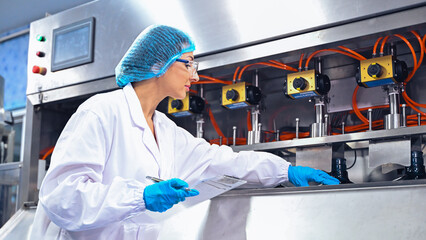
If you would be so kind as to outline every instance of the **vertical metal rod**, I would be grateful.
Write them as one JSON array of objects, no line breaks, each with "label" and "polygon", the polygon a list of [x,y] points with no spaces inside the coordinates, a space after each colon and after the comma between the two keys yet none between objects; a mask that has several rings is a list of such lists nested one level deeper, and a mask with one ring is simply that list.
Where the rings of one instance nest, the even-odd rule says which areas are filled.
[{"label": "vertical metal rod", "polygon": [[204,89],[203,84],[200,84],[200,92],[199,90],[200,94],[199,96],[202,98],[204,98]]},{"label": "vertical metal rod", "polygon": [[223,139],[222,136],[219,136],[219,144],[221,147]]},{"label": "vertical metal rod", "polygon": [[199,117],[198,118],[196,122],[197,124],[197,134],[196,132],[197,138],[203,138],[203,126],[204,120],[202,116],[200,113],[201,116]]},{"label": "vertical metal rod", "polygon": [[247,145],[252,145],[253,143],[253,131],[248,131],[247,140]]},{"label": "vertical metal rod", "polygon": [[324,133],[326,137],[328,134],[328,116],[329,118],[328,114],[325,114],[324,117]]},{"label": "vertical metal rod", "polygon": [[280,130],[276,130],[276,141],[280,141]]},{"label": "vertical metal rod", "polygon": [[345,122],[342,122],[342,133],[344,136],[345,132]]},{"label": "vertical metal rod", "polygon": [[236,135],[237,127],[235,126],[233,126],[233,146],[237,145],[236,144]]},{"label": "vertical metal rod", "polygon": [[405,127],[406,127],[406,104],[402,104],[402,126]]},{"label": "vertical metal rod", "polygon": [[256,68],[255,73],[255,86],[258,87],[258,71]]},{"label": "vertical metal rod", "polygon": [[300,122],[299,118],[297,118],[295,119],[296,123],[296,134],[295,138],[298,139],[299,137],[299,120]]},{"label": "vertical metal rod", "polygon": [[369,131],[372,131],[372,109],[370,109],[372,108],[368,109],[368,115],[369,127]]},{"label": "vertical metal rod", "polygon": [[421,115],[419,112],[417,115],[418,126],[421,126]]},{"label": "vertical metal rod", "polygon": [[390,114],[398,114],[400,113],[399,108],[399,93],[397,92],[392,92],[390,93],[389,94],[389,102]]},{"label": "vertical metal rod", "polygon": [[261,133],[262,123],[258,123],[256,134],[255,143],[260,143],[261,141]]}]

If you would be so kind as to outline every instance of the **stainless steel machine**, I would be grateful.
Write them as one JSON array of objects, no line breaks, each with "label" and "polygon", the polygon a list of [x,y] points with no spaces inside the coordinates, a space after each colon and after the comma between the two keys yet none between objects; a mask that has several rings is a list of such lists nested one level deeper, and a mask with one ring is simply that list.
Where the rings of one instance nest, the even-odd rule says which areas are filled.
[{"label": "stainless steel machine", "polygon": [[[426,99],[425,63],[419,63],[423,55],[426,29],[426,2],[417,0],[395,1],[272,1],[167,1],[167,9],[162,1],[128,0],[124,1],[98,0],[31,23],[28,68],[27,106],[23,168],[20,173],[19,206],[24,206],[9,224],[6,236],[17,234],[31,218],[37,198],[37,180],[44,172],[39,170],[40,152],[54,145],[68,119],[82,102],[94,94],[115,89],[114,68],[134,39],[144,28],[154,23],[175,26],[189,33],[197,43],[196,60],[200,62],[199,72],[201,84],[195,86],[196,95],[206,100],[208,107],[202,112],[183,117],[169,117],[195,135],[214,143],[231,145],[235,151],[251,150],[272,152],[297,165],[309,166],[327,171],[345,183],[338,186],[314,186],[298,188],[287,185],[271,189],[256,189],[234,190],[180,213],[165,221],[159,239],[231,239],[423,239],[426,234],[425,215],[426,182],[423,155],[426,114],[416,112],[413,107],[424,110]],[[242,94],[261,97],[259,102],[237,98]],[[158,109],[167,113],[171,101],[165,99]],[[224,97],[228,107],[222,107]],[[242,89],[236,85],[244,82]],[[214,121],[220,129],[212,126]]]}]

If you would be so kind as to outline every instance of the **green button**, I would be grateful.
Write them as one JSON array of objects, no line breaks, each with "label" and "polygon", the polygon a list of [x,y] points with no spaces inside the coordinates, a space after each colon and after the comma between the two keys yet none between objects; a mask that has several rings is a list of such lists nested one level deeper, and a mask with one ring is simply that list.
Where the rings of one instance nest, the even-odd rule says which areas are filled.
[{"label": "green button", "polygon": [[37,35],[36,39],[41,42],[44,41],[45,41],[45,37],[41,35]]}]

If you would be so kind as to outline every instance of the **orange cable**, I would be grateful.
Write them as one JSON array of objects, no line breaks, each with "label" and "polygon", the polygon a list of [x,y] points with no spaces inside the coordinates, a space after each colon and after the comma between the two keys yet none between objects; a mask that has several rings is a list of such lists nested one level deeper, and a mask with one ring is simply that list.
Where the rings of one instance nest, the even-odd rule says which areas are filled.
[{"label": "orange cable", "polygon": [[218,125],[210,108],[208,108],[208,113],[212,124],[214,128],[218,135],[222,137],[224,139],[225,137],[223,133],[220,129]]},{"label": "orange cable", "polygon": [[248,131],[252,131],[252,127],[251,116],[251,111],[248,111],[247,114],[247,127]]},{"label": "orange cable", "polygon": [[377,47],[379,43],[382,38],[383,37],[379,37],[376,41],[374,45],[373,52],[373,56],[377,55],[376,54]]},{"label": "orange cable", "polygon": [[354,55],[340,50],[334,49],[321,49],[323,50],[318,50],[311,54],[308,58],[305,64],[305,68],[307,69],[310,61],[313,57],[315,55],[321,52],[328,51],[339,53],[343,54],[356,59],[359,60],[363,60],[361,59],[357,56]]},{"label": "orange cable", "polygon": [[305,53],[302,53],[299,60],[299,67],[298,67],[300,71],[302,69],[302,65],[304,54]]},{"label": "orange cable", "polygon": [[259,62],[257,63],[249,64],[243,67],[238,75],[238,80],[241,80],[241,77],[244,71],[249,67],[255,65],[264,65],[273,67],[281,69],[286,70],[286,68],[278,65],[265,62]]},{"label": "orange cable", "polygon": [[199,75],[200,78],[204,78],[209,80],[212,81],[219,83],[225,84],[229,85],[232,84],[232,81],[226,81],[211,77],[204,75]]},{"label": "orange cable", "polygon": [[354,55],[359,57],[360,58],[362,59],[360,60],[366,60],[366,58],[358,53],[350,49],[343,46],[338,46],[338,47],[351,53]]},{"label": "orange cable", "polygon": [[352,100],[352,106],[355,113],[360,120],[364,123],[368,123],[368,119],[363,116],[359,110],[356,102],[356,97],[359,87],[360,86],[356,86],[356,87],[353,93]]},{"label": "orange cable", "polygon": [[293,71],[297,72],[298,70],[290,66],[289,66],[286,64],[273,60],[268,60],[272,63],[274,63],[278,65],[282,66],[286,68],[286,70]]},{"label": "orange cable", "polygon": [[387,37],[384,37],[382,42],[380,50],[380,54],[383,55],[384,46],[389,37],[390,36],[385,36]]},{"label": "orange cable", "polygon": [[41,159],[42,160],[46,160],[46,159],[49,155],[53,153],[54,149],[54,147],[50,147],[52,148],[48,148],[50,149],[45,153]]},{"label": "orange cable", "polygon": [[234,84],[236,82],[236,78],[239,70],[240,68],[240,66],[238,66],[235,71],[234,73],[233,80]]}]

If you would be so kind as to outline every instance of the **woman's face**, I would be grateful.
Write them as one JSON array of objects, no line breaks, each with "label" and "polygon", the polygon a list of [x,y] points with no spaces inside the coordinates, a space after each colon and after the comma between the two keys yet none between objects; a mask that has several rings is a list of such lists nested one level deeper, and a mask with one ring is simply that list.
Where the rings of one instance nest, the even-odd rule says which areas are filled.
[{"label": "woman's face", "polygon": [[[192,82],[197,82],[199,79],[197,72],[191,71],[191,66],[187,63],[175,61],[171,66],[161,78],[161,86],[167,96],[177,99],[184,99],[190,87]],[[194,60],[193,51],[188,53],[184,53],[180,58],[185,60],[192,61]]]}]

